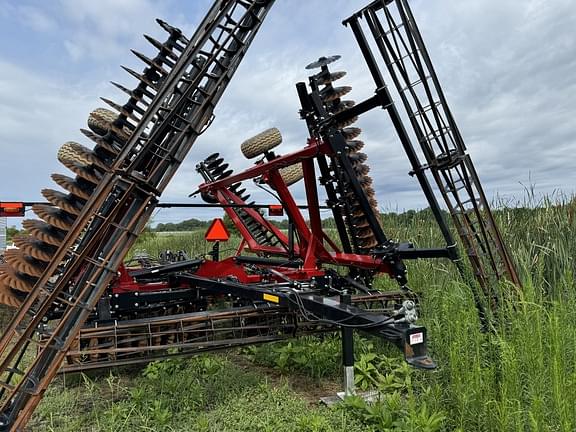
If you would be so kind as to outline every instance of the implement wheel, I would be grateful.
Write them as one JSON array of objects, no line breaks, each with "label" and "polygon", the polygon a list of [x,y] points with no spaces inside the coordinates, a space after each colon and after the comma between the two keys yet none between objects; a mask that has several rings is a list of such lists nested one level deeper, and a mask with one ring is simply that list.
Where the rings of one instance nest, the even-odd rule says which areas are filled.
[{"label": "implement wheel", "polygon": [[251,159],[265,153],[279,145],[282,141],[282,137],[280,131],[276,128],[270,128],[244,141],[241,145],[241,150],[246,158]]},{"label": "implement wheel", "polygon": [[298,163],[293,165],[279,169],[279,173],[287,186],[289,186],[299,181],[303,178],[304,174],[303,173],[303,169],[301,163]]}]

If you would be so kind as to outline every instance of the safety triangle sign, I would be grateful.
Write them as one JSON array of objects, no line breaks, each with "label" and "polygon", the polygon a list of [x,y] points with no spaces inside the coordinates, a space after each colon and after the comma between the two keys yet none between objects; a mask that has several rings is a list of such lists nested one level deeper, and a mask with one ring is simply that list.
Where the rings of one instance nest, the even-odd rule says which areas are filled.
[{"label": "safety triangle sign", "polygon": [[205,235],[205,241],[226,241],[230,238],[230,234],[221,218],[216,218],[212,222]]}]

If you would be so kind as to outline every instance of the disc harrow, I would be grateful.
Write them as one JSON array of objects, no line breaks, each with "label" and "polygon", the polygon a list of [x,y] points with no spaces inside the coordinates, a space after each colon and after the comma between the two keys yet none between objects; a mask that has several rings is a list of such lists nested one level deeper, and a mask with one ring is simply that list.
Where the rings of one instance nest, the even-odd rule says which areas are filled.
[{"label": "disc harrow", "polygon": [[[427,353],[427,329],[417,324],[417,298],[409,287],[405,259],[451,258],[462,270],[455,245],[425,173],[428,169],[439,187],[465,245],[480,284],[490,296],[490,271],[497,279],[505,273],[516,283],[515,271],[495,225],[477,177],[440,88],[406,0],[377,0],[344,22],[351,27],[377,86],[373,96],[363,101],[344,100],[353,87],[334,84],[347,75],[344,71],[331,72],[328,67],[341,56],[321,57],[306,68],[320,70],[295,86],[309,134],[305,148],[283,155],[274,153],[283,136],[273,127],[241,143],[241,152],[255,164],[236,174],[217,152],[196,165],[205,181],[197,191],[208,205],[224,207],[243,238],[234,256],[220,260],[216,243],[210,260],[165,252],[159,265],[140,253],[135,259],[140,267],[123,263],[126,254],[145,227],[161,195],[197,139],[214,121],[214,109],[275,0],[216,0],[191,38],[162,20],[156,21],[168,35],[164,43],[145,35],[153,50],[152,56],[131,50],[144,65],[141,72],[121,66],[137,82],[133,88],[111,82],[128,100],[123,103],[101,98],[106,107],[90,112],[83,135],[93,142],[92,149],[74,141],[64,142],[56,157],[73,175],[52,174],[53,181],[63,190],[42,189],[46,202],[31,206],[39,220],[23,220],[27,235],[13,239],[19,250],[9,252],[0,266],[0,303],[20,307],[0,340],[0,430],[22,430],[56,373],[141,363],[172,356],[271,341],[320,332],[341,330],[346,378],[353,369],[352,329],[360,330],[395,344],[414,368],[431,369],[437,366]],[[423,249],[388,239],[384,233],[360,127],[354,126],[362,114],[379,107],[389,115],[447,243],[446,247]],[[365,19],[406,109],[428,165],[420,163],[364,35],[360,20]],[[270,222],[243,186],[249,178],[279,201],[269,207],[270,215],[288,215],[287,234]],[[337,240],[323,228],[318,188],[324,187],[336,226]],[[374,275],[387,275],[398,283],[400,290],[383,293],[371,289]],[[303,178],[307,205],[298,205],[288,187]],[[417,77],[407,74],[406,61],[412,62]],[[414,90],[422,86],[427,98]]]}]

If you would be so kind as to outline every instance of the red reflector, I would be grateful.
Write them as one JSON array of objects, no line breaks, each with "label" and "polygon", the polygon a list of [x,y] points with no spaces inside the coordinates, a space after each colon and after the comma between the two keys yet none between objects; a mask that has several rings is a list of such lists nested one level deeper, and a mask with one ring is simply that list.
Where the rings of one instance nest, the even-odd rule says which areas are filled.
[{"label": "red reflector", "polygon": [[269,205],[268,210],[268,215],[271,216],[282,216],[284,215],[283,206],[281,205]]},{"label": "red reflector", "polygon": [[23,202],[0,202],[0,217],[23,217],[25,213],[25,208]]},{"label": "red reflector", "polygon": [[215,218],[212,223],[208,229],[205,235],[205,241],[226,241],[231,237],[226,227],[223,222],[221,218]]}]

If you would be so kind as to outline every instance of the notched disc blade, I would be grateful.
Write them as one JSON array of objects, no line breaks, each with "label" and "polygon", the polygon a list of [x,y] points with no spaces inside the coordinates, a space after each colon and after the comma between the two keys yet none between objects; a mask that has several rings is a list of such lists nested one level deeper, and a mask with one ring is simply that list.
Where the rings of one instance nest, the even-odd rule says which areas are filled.
[{"label": "notched disc blade", "polygon": [[346,145],[349,150],[352,151],[356,152],[361,150],[365,145],[365,143],[363,141],[359,140],[350,140],[346,142]]},{"label": "notched disc blade", "polygon": [[10,307],[17,308],[22,304],[22,300],[13,291],[8,284],[0,280],[0,304],[6,305]]},{"label": "notched disc blade", "polygon": [[16,271],[27,274],[31,276],[37,277],[41,276],[47,263],[37,260],[30,256],[25,254],[20,250],[11,249],[13,250],[7,250],[5,254],[5,258],[6,262],[12,266]]},{"label": "notched disc blade", "polygon": [[348,155],[349,159],[354,163],[362,163],[366,161],[367,160],[367,156],[365,153],[359,152],[350,152]]},{"label": "notched disc blade", "polygon": [[41,192],[42,194],[49,202],[67,212],[77,216],[79,215],[82,209],[84,202],[72,196],[50,189],[43,189]]},{"label": "notched disc blade", "polygon": [[70,177],[60,174],[55,173],[51,175],[52,180],[64,189],[68,191],[74,195],[82,199],[87,200],[90,198],[93,188],[89,188],[83,185],[74,179]]},{"label": "notched disc blade", "polygon": [[352,163],[352,166],[354,170],[357,175],[365,175],[369,173],[370,172],[370,168],[368,165],[361,163]]},{"label": "notched disc blade", "polygon": [[331,110],[333,114],[337,114],[347,109],[349,109],[355,106],[356,102],[352,100],[346,100],[342,101],[341,99]]},{"label": "notched disc blade", "polygon": [[349,140],[353,140],[360,135],[362,131],[360,128],[354,127],[348,127],[350,128],[346,128],[342,129],[342,133],[344,137],[347,141]]},{"label": "notched disc blade", "polygon": [[310,70],[311,69],[315,69],[332,63],[340,59],[342,57],[339,55],[332,55],[334,56],[324,57],[325,56],[320,57],[317,61],[311,63],[306,66],[306,69]]},{"label": "notched disc blade", "polygon": [[0,280],[7,284],[11,287],[18,290],[26,292],[30,292],[34,286],[37,280],[37,278],[21,273],[17,271],[7,264],[2,264],[0,267]]},{"label": "notched disc blade", "polygon": [[349,93],[353,88],[349,86],[342,86],[340,87],[329,87],[322,90],[320,95],[324,102],[330,102],[339,99]]},{"label": "notched disc blade", "polygon": [[55,207],[47,205],[40,204],[36,204],[32,206],[33,212],[40,218],[49,224],[54,226],[64,231],[68,231],[74,223],[75,218],[70,214]]},{"label": "notched disc blade", "polygon": [[13,239],[14,244],[19,248],[25,253],[37,259],[47,262],[51,261],[52,257],[55,253],[57,249],[56,247],[47,243],[41,241],[33,237],[27,236],[15,236]]},{"label": "notched disc blade", "polygon": [[76,161],[66,160],[59,161],[67,168],[79,177],[80,177],[87,181],[96,185],[99,183],[102,177],[101,174],[85,164]]},{"label": "notched disc blade", "polygon": [[347,73],[344,71],[337,71],[335,72],[329,73],[327,74],[321,73],[317,75],[317,81],[318,85],[325,85],[331,83],[340,79],[344,77]]},{"label": "notched disc blade", "polygon": [[21,225],[29,232],[31,236],[39,240],[44,242],[55,246],[59,246],[62,242],[65,236],[65,232],[54,227],[44,222],[37,220],[24,220]]},{"label": "notched disc blade", "polygon": [[358,118],[358,116],[354,116],[354,117],[344,120],[340,122],[336,123],[335,127],[338,129],[342,129],[351,125],[357,122]]}]

